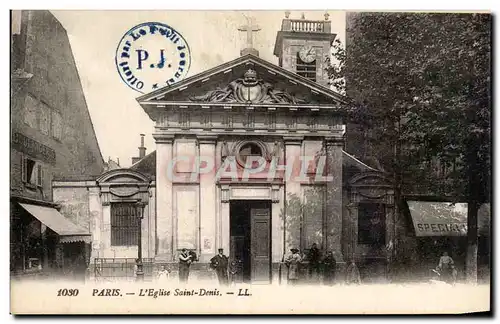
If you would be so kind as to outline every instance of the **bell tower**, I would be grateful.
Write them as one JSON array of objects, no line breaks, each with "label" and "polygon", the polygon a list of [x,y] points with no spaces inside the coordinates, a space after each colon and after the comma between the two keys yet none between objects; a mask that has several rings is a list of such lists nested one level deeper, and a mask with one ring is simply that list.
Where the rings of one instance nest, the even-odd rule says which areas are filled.
[{"label": "bell tower", "polygon": [[282,21],[281,29],[277,35],[274,49],[274,53],[279,59],[279,65],[287,70],[291,71],[318,83],[324,86],[328,86],[328,77],[325,70],[326,66],[326,59],[330,52],[330,47],[337,34],[331,34],[331,22],[329,19],[329,14],[325,13],[325,20],[307,20],[303,13],[301,19],[290,19],[290,12],[286,12],[285,17]]}]

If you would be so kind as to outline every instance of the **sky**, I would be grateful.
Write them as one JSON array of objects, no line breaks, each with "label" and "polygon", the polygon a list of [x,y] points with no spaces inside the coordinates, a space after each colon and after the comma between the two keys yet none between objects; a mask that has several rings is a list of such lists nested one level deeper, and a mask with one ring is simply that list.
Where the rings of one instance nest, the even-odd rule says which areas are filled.
[{"label": "sky", "polygon": [[[246,45],[246,33],[238,31],[238,27],[246,24],[245,15],[252,17],[261,30],[254,34],[254,47],[259,51],[260,57],[277,65],[278,59],[273,55],[274,43],[284,17],[284,11],[125,11],[99,11],[51,11],[67,31],[91,117],[102,154],[106,162],[110,156],[114,161],[118,159],[122,167],[131,166],[131,157],[137,156],[141,133],[145,134],[146,155],[156,149],[152,135],[154,125],[135,99],[142,94],[128,87],[119,76],[115,64],[115,52],[120,39],[129,29],[141,23],[152,21],[160,22],[169,25],[181,34],[189,45],[191,54],[191,67],[186,77],[192,76],[238,57],[241,49]],[[345,37],[345,11],[328,11],[332,26],[332,30],[343,43]],[[324,11],[291,11],[290,18],[299,20],[303,12],[307,20],[324,20]]]}]

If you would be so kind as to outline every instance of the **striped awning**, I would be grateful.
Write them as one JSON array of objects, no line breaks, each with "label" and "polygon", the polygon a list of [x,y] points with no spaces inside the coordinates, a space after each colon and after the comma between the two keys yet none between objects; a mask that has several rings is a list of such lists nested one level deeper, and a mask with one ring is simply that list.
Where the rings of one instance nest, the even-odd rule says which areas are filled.
[{"label": "striped awning", "polygon": [[80,242],[91,243],[91,235],[88,230],[86,230],[70,221],[54,208],[24,203],[19,203],[19,205],[43,224],[52,230],[60,236],[60,242],[63,243]]}]

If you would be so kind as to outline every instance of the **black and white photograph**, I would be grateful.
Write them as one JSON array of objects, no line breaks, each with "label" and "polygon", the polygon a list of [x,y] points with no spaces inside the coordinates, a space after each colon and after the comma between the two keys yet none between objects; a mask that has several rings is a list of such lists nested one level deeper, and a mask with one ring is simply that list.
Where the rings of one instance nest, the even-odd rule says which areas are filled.
[{"label": "black and white photograph", "polygon": [[459,314],[491,311],[490,280],[492,273],[492,14],[486,11],[448,12],[297,10],[274,10],[10,10],[10,256],[11,314]]}]

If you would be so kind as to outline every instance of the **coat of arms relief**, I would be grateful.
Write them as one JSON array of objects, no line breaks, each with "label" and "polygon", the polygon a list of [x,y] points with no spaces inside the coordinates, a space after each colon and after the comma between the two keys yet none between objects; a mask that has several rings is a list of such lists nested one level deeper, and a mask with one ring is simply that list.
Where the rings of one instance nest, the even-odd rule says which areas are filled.
[{"label": "coat of arms relief", "polygon": [[243,78],[239,78],[229,83],[225,88],[221,89],[212,90],[201,96],[193,96],[189,98],[191,101],[198,102],[203,102],[220,103],[224,102],[233,103],[274,103],[297,104],[306,102],[303,98],[299,98],[283,90],[275,89],[273,85],[261,79],[259,79],[256,71],[250,68],[245,73]]}]

